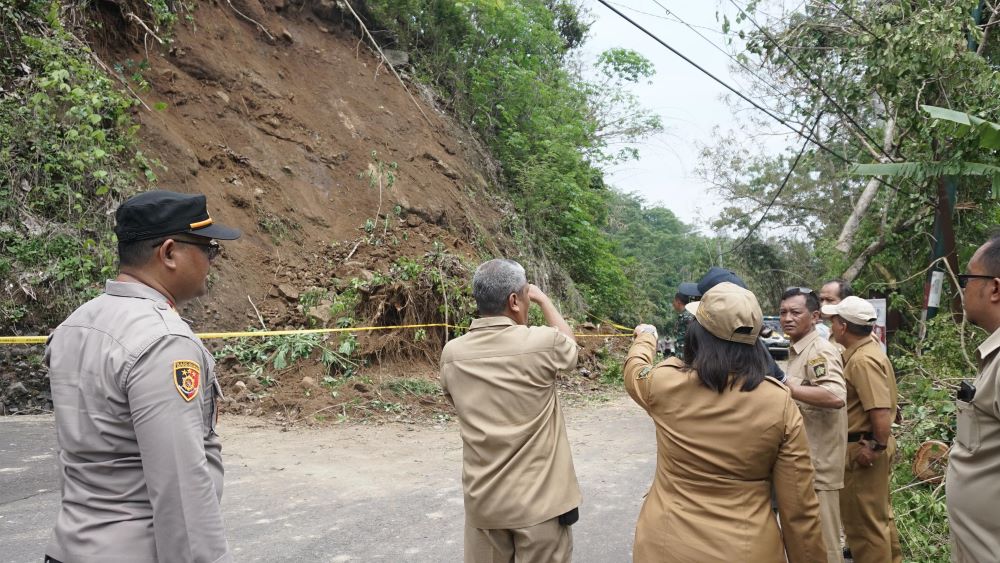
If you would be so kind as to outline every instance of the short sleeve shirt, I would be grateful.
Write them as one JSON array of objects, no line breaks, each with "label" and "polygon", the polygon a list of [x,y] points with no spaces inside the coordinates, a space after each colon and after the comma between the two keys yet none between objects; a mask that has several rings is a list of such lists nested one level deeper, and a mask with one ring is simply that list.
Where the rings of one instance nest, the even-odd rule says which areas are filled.
[{"label": "short sleeve shirt", "polygon": [[847,386],[848,433],[865,432],[872,432],[872,427],[867,411],[878,408],[890,409],[894,412],[897,406],[897,389],[894,371],[886,355],[879,344],[870,338],[864,338],[846,348],[843,356],[845,361],[844,374]]},{"label": "short sleeve shirt", "polygon": [[946,496],[953,543],[953,555],[956,561],[993,561],[1000,552],[1000,519],[997,514],[997,508],[1000,504],[1000,411],[1000,328],[978,348],[980,370],[974,382],[976,393],[970,402],[958,401],[956,434],[949,458]]},{"label": "short sleeve shirt", "polygon": [[[816,472],[816,490],[837,490],[843,487],[844,457],[846,452],[847,412],[845,408],[834,409],[819,407],[796,401],[803,416],[813,462]],[[836,347],[814,330],[804,337],[791,345],[786,373],[797,384],[822,387],[846,402],[847,391],[843,373],[842,357]]]},{"label": "short sleeve shirt", "polygon": [[477,529],[509,529],[533,526],[569,511],[580,505],[581,496],[574,468],[563,416],[556,393],[556,372],[576,367],[578,348],[575,342],[552,327],[519,325],[507,317],[487,317],[474,320],[468,333],[449,342],[441,353],[441,383],[447,397],[456,407],[463,444],[463,487],[467,522]]}]

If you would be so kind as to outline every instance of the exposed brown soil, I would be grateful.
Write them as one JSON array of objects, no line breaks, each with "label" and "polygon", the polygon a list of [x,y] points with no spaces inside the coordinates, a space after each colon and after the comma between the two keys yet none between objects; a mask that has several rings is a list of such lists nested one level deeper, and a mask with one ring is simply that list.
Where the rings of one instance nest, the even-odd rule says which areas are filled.
[{"label": "exposed brown soil", "polygon": [[[429,91],[410,81],[405,88],[347,24],[352,21],[331,1],[234,0],[198,3],[190,21],[177,24],[170,45],[161,47],[141,29],[117,20],[112,4],[96,3],[107,28],[119,30],[92,38],[101,58],[112,67],[140,68],[140,61],[149,60],[143,75],[150,88],[139,92],[146,107],[138,110],[143,151],[161,163],[159,188],[206,194],[215,219],[243,230],[243,238],[227,244],[210,281],[210,295],[182,308],[198,332],[331,327],[339,320],[324,312],[335,298],[354,288],[360,298],[351,316],[353,326],[446,322],[442,285],[430,272],[454,281],[470,279],[470,269],[485,255],[521,256],[525,249],[510,240],[512,209],[497,187],[497,167],[469,133],[439,109]],[[450,410],[440,394],[389,391],[388,382],[402,378],[435,381],[438,352],[448,336],[443,329],[427,329],[418,340],[413,329],[359,334],[355,359],[363,365],[351,378],[322,365],[317,354],[282,371],[268,368],[264,385],[230,354],[218,366],[229,411],[273,416],[285,422],[336,420],[348,417],[420,418],[446,415]],[[620,346],[624,339],[585,338],[580,371],[565,375],[564,388],[583,393],[595,388],[603,368],[594,353],[599,347]],[[413,277],[399,276],[392,266],[402,256],[427,269]],[[531,277],[545,288],[547,269]],[[451,310],[451,324],[469,313]],[[332,335],[326,341],[334,350],[342,336]],[[306,295],[322,301],[310,310]],[[219,349],[224,342],[209,341],[209,348]]]}]

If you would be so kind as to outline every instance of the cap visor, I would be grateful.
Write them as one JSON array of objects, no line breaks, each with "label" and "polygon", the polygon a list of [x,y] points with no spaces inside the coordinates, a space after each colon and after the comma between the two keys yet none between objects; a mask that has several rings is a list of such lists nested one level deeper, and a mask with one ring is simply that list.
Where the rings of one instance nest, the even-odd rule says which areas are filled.
[{"label": "cap visor", "polygon": [[703,294],[698,290],[697,284],[693,282],[684,282],[679,285],[678,292],[684,295],[692,297],[699,297]]},{"label": "cap visor", "polygon": [[699,301],[695,301],[689,303],[685,305],[685,310],[692,315],[696,315],[700,303]]},{"label": "cap visor", "polygon": [[822,305],[821,310],[822,314],[826,315],[830,315],[830,316],[838,314],[838,309],[837,305]]},{"label": "cap visor", "polygon": [[192,229],[185,232],[202,237],[223,240],[234,240],[240,238],[242,234],[240,230],[229,227],[216,223],[210,225],[199,229]]}]

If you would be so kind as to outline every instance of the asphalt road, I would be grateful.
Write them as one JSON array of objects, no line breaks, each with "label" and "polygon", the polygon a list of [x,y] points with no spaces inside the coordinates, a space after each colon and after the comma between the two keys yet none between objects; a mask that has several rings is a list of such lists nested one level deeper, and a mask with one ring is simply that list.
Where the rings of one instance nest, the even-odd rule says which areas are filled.
[{"label": "asphalt road", "polygon": [[[237,561],[355,562],[374,561],[456,562],[462,561],[461,446],[456,423],[427,427],[401,425],[301,428],[285,432],[252,418],[224,417],[221,424],[226,472],[223,506],[229,540]],[[607,403],[567,408],[566,417],[577,471],[584,497],[580,522],[574,526],[575,562],[613,563],[630,561],[634,523],[655,467],[654,427],[646,415],[623,395]],[[59,503],[53,422],[49,416],[0,417],[0,561],[5,563],[40,562]]]}]

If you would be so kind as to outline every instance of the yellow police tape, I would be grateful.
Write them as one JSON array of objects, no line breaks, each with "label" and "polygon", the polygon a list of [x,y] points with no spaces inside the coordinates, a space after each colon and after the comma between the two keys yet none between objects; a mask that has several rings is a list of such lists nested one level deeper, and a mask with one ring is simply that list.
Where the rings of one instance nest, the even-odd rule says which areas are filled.
[{"label": "yellow police tape", "polygon": [[[417,328],[429,328],[436,327],[456,329],[462,329],[469,328],[443,323],[422,324],[337,328],[305,329],[264,331],[221,332],[203,333],[196,334],[200,339],[217,339],[255,337],[265,337],[307,334],[315,334],[355,332]],[[20,345],[43,344],[47,341],[47,336],[0,336],[0,345]],[[577,333],[575,337],[631,337],[631,333],[624,334],[620,333],[606,334],[583,334]],[[631,330],[613,323],[608,323],[617,328],[625,330]]]}]

